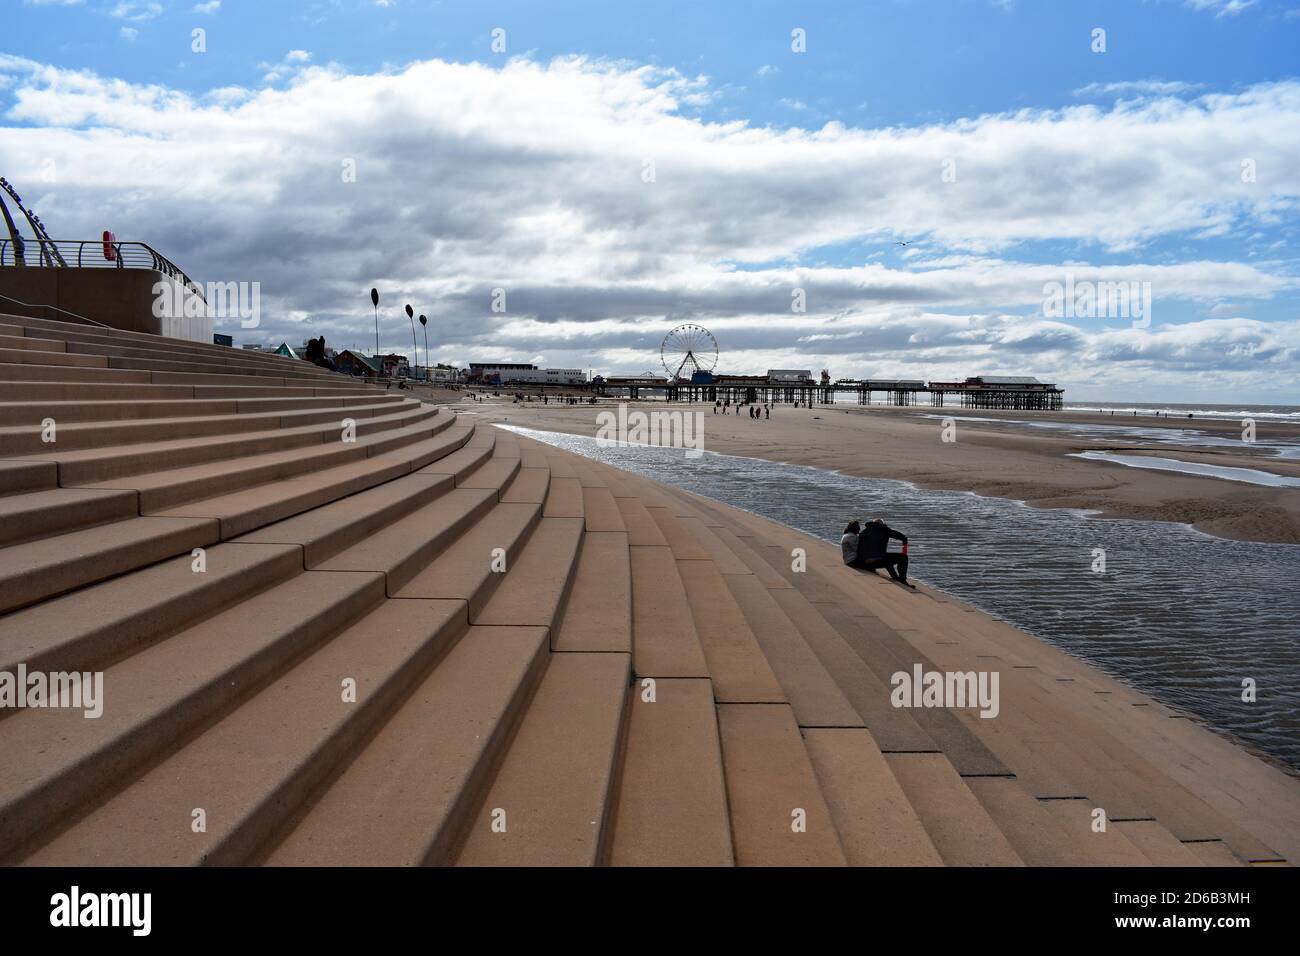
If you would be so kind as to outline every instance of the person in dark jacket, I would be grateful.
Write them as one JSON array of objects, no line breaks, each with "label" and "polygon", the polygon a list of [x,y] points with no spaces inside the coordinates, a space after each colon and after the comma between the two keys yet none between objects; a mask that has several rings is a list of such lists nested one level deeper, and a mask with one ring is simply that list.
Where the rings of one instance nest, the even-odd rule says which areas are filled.
[{"label": "person in dark jacket", "polygon": [[870,570],[885,568],[892,579],[907,585],[908,557],[906,553],[889,553],[888,548],[888,541],[892,539],[900,541],[906,549],[907,535],[890,528],[880,517],[864,524],[858,537],[857,550],[855,560],[851,563],[855,566]]}]

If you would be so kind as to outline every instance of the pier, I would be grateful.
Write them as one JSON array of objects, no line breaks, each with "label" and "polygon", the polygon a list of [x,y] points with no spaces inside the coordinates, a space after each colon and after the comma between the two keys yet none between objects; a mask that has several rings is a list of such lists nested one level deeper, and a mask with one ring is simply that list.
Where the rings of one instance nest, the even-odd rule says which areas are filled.
[{"label": "pier", "polygon": [[632,400],[662,395],[667,401],[745,403],[782,403],[808,407],[836,403],[836,395],[853,395],[859,405],[871,405],[874,395],[883,395],[888,405],[904,407],[923,404],[944,408],[952,400],[961,408],[989,410],[1051,411],[1063,408],[1064,390],[1056,385],[1025,377],[976,376],[960,381],[841,379],[833,382],[806,380],[795,382],[774,380],[767,376],[718,375],[709,382],[676,382],[650,377],[607,378],[592,385],[595,395],[608,398],[623,392]]}]

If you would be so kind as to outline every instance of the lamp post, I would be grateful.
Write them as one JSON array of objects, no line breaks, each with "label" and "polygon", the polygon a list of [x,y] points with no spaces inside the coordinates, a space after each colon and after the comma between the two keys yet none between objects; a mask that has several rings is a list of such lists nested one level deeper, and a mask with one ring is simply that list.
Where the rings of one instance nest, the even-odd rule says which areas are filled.
[{"label": "lamp post", "polygon": [[377,313],[377,308],[379,300],[379,294],[377,288],[372,288],[370,293],[371,299],[375,312],[375,355],[377,360],[379,355],[379,337]]},{"label": "lamp post", "polygon": [[414,314],[412,306],[409,303],[405,305],[405,311],[411,323],[413,342],[413,347],[415,364],[418,366],[418,346],[414,326]]},{"label": "lamp post", "polygon": [[425,343],[426,375],[426,383],[431,385],[428,360],[429,361],[427,339],[427,317],[422,314],[418,318],[423,331]]}]

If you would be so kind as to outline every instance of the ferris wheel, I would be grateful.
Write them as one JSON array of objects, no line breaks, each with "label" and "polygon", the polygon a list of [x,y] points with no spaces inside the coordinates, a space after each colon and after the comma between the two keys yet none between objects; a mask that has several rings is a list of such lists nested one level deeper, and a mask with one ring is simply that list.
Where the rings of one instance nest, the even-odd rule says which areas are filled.
[{"label": "ferris wheel", "polygon": [[696,371],[712,372],[718,362],[718,347],[716,339],[706,328],[692,324],[683,324],[672,329],[665,337],[661,345],[661,361],[670,381],[689,381]]}]

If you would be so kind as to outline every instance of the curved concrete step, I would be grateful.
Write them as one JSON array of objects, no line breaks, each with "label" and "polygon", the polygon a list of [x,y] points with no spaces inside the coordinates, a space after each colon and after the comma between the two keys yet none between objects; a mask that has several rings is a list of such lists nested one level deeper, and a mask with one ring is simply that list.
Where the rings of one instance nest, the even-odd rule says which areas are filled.
[{"label": "curved concrete step", "polygon": [[[302,571],[301,550],[290,545],[222,544],[207,549],[201,571],[189,553],[0,617],[0,669],[14,674],[21,662],[31,671],[82,671],[102,667],[247,596]],[[14,713],[10,708],[0,708],[0,720]]]},{"label": "curved concrete step", "polygon": [[[363,419],[392,413],[393,403],[375,395],[376,400],[362,403],[349,402],[345,399],[322,408],[278,409],[239,413],[237,408],[221,413],[173,417],[164,416],[92,421],[63,420],[57,403],[33,406],[43,416],[24,424],[0,427],[0,455],[13,456],[71,451],[168,441],[177,439],[228,436],[337,421],[344,417]],[[43,441],[45,430],[42,424],[48,418],[58,424],[55,443]]]},{"label": "curved concrete step", "polygon": [[500,768],[469,827],[466,842],[455,859],[458,866],[590,866],[602,864],[608,855],[617,765],[630,673],[630,655],[613,653],[555,653]]},{"label": "curved concrete step", "polygon": [[830,811],[827,807],[789,704],[719,704],[717,710],[736,865],[746,866],[843,866],[847,864]]},{"label": "curved concrete step", "polygon": [[395,597],[456,599],[466,602],[470,624],[479,624],[483,609],[502,582],[508,579],[517,569],[525,547],[540,522],[540,507],[535,504],[502,502],[492,508],[472,527],[442,550],[427,567],[417,573],[395,593]]},{"label": "curved concrete step", "polygon": [[[352,417],[345,408],[334,423],[289,428],[274,428],[234,435],[221,435],[202,438],[184,438],[66,452],[57,451],[26,455],[27,460],[50,460],[59,464],[60,482],[64,487],[105,483],[115,479],[200,464],[206,464],[316,445],[345,444],[342,421]],[[356,419],[355,432],[357,439],[387,430],[399,430],[438,415],[437,409],[416,403],[381,415]]]},{"label": "curved concrete step", "polygon": [[[108,801],[26,859],[27,864],[161,865],[230,864],[248,862],[289,826],[296,811],[362,743],[466,630],[460,602],[386,601]],[[195,809],[204,812],[206,827],[201,833],[193,828]],[[347,680],[355,681],[355,701],[348,699]]]},{"label": "curved concrete step", "polygon": [[88,720],[77,710],[26,711],[0,724],[0,748],[11,755],[0,788],[0,859],[8,859],[16,848],[44,837],[88,801],[103,802],[140,768],[187,739],[195,729],[218,717],[275,677],[295,657],[306,652],[384,599],[382,577],[372,574],[339,575],[308,571],[146,649],[105,670],[102,680],[106,693],[101,717]]},{"label": "curved concrete step", "polygon": [[614,829],[609,860],[615,866],[730,866],[735,862],[716,710],[709,680],[657,678],[648,683],[639,677],[629,688],[629,722],[618,791]]},{"label": "curved concrete step", "polygon": [[[300,822],[265,858],[270,865],[393,866],[447,864],[469,821],[548,662],[546,633],[544,628],[471,627],[330,786],[308,804]],[[403,599],[387,603],[416,609],[427,602]]]},{"label": "curved concrete step", "polygon": [[71,529],[82,528],[137,516],[137,496],[129,491],[54,488],[0,498],[0,547],[57,534]]},{"label": "curved concrete step", "polygon": [[199,548],[203,548],[220,541],[218,523],[210,519],[154,517],[135,517],[0,548],[0,613],[9,611]]}]

